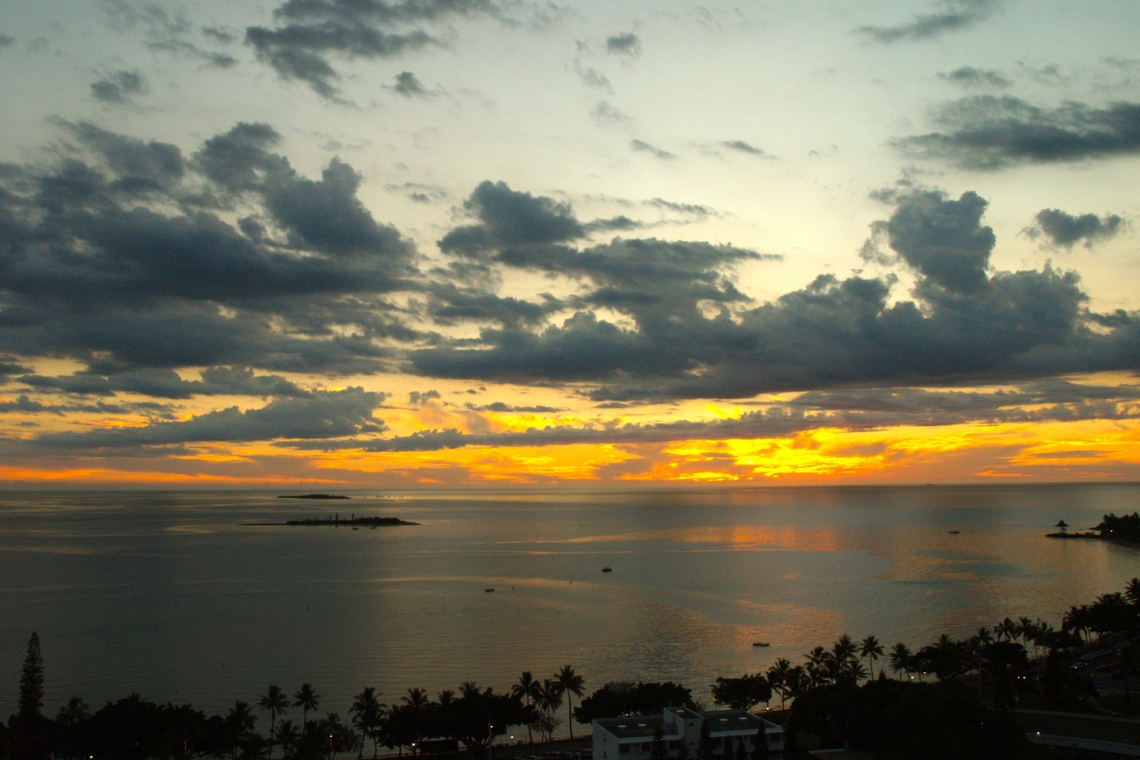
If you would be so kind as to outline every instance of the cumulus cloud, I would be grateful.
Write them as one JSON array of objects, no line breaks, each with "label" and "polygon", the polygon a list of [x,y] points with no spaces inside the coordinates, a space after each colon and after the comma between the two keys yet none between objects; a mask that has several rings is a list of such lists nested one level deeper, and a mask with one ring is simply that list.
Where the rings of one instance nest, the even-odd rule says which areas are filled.
[{"label": "cumulus cloud", "polygon": [[[122,32],[140,30],[147,45],[150,49],[169,53],[184,58],[201,61],[207,65],[219,68],[230,68],[238,63],[237,59],[227,53],[201,48],[193,42],[195,27],[182,9],[172,12],[157,2],[133,2],[129,0],[102,0],[101,5],[112,28]],[[231,41],[225,33],[215,27],[204,27],[198,30],[212,42],[225,44]]]},{"label": "cumulus cloud", "polygon": [[948,72],[939,72],[938,77],[948,82],[966,87],[981,87],[985,86],[1003,88],[1011,85],[1011,81],[998,71],[980,69],[969,66],[963,66]]},{"label": "cumulus cloud", "polygon": [[1022,163],[1043,163],[1113,157],[1140,153],[1140,104],[1119,102],[1098,109],[1075,101],[1055,108],[1042,108],[1015,97],[976,96],[944,105],[934,117],[943,131],[894,139],[894,145],[908,155],[920,158],[945,160],[966,168],[991,170]]},{"label": "cumulus cloud", "polygon": [[1102,217],[1089,213],[1074,216],[1058,209],[1043,209],[1035,216],[1035,224],[1022,231],[1031,239],[1040,239],[1049,247],[1068,249],[1079,243],[1083,242],[1086,248],[1091,248],[1094,244],[1114,237],[1126,228],[1124,220],[1119,215],[1107,214]]},{"label": "cumulus cloud", "polygon": [[[462,228],[462,238],[479,244],[465,250],[440,242],[445,252],[533,270],[577,279],[590,284],[569,303],[577,311],[561,324],[535,329],[483,329],[478,344],[442,346],[409,352],[411,370],[429,376],[520,382],[574,382],[594,401],[753,396],[758,393],[848,386],[1027,378],[1140,367],[1140,331],[1133,315],[1090,315],[1076,274],[1053,270],[994,272],[989,261],[996,238],[982,220],[987,203],[973,192],[952,199],[937,191],[915,190],[895,196],[895,212],[873,230],[890,245],[888,260],[912,268],[917,278],[913,300],[892,299],[892,278],[819,276],[805,288],[753,308],[724,274],[726,268],[758,254],[701,244],[627,239],[580,250],[572,245],[577,225],[569,207],[525,194],[498,207],[498,214],[525,207],[533,242],[518,234],[506,236],[493,230],[517,227],[490,215],[480,224]],[[620,313],[632,321],[629,327],[598,316],[602,308]]]},{"label": "cumulus cloud", "polygon": [[631,123],[632,119],[627,115],[604,100],[600,100],[590,112],[595,121],[603,125],[619,125]]},{"label": "cumulus cloud", "polygon": [[996,0],[944,0],[938,4],[938,11],[913,17],[910,21],[895,26],[861,26],[856,31],[867,38],[880,43],[891,43],[903,41],[916,41],[929,39],[953,32],[966,30],[989,18],[999,6]]},{"label": "cumulus cloud", "polygon": [[254,48],[258,59],[270,65],[283,79],[305,82],[321,97],[338,98],[340,75],[333,64],[336,58],[361,59],[388,59],[431,46],[442,46],[446,43],[423,27],[459,18],[486,16],[510,20],[498,5],[490,0],[406,0],[395,2],[383,0],[288,0],[274,11],[275,27],[253,26],[246,29],[245,41]]},{"label": "cumulus cloud", "polygon": [[131,96],[143,93],[145,89],[143,77],[136,71],[119,71],[108,74],[90,85],[92,97],[104,102],[115,104],[121,104],[129,102]]},{"label": "cumulus cloud", "polygon": [[[373,341],[413,337],[382,299],[382,294],[415,286],[414,248],[392,226],[378,223],[355,196],[362,178],[348,165],[334,158],[316,181],[298,174],[283,157],[271,152],[278,135],[267,125],[241,124],[209,140],[188,160],[177,146],[119,135],[85,123],[61,125],[76,142],[76,153],[51,166],[10,166],[0,179],[0,296],[4,325],[0,333],[0,350],[21,356],[71,357],[106,375],[134,370],[248,364],[280,371],[374,371],[389,353]],[[246,213],[236,226],[219,215],[219,211]]]}]

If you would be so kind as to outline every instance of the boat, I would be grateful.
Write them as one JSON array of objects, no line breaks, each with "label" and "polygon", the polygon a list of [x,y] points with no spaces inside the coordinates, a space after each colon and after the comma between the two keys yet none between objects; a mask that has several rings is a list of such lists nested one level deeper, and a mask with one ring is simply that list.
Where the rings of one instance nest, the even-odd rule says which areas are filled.
[{"label": "boat", "polygon": [[752,645],[754,647],[768,647],[770,646],[770,642],[753,642]]},{"label": "boat", "polygon": [[956,535],[960,534],[960,531],[958,530],[951,530],[947,532],[952,535]]},{"label": "boat", "polygon": [[608,566],[606,566],[602,568],[602,572],[604,573],[608,573],[612,572],[612,568]]},{"label": "boat", "polygon": [[485,589],[485,593],[491,593],[495,591],[496,590],[492,587],[488,587],[486,588]]}]

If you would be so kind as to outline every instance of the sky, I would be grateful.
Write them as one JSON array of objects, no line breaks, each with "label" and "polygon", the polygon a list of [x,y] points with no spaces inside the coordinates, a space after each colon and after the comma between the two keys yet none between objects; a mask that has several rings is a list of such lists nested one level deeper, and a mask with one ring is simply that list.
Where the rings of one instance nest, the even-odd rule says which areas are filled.
[{"label": "sky", "polygon": [[1140,480],[1140,255],[1140,58],[1134,52],[1140,5],[1125,1],[965,0],[708,4],[499,0],[37,0],[2,0],[0,10],[0,481],[4,487],[276,487],[647,486],[666,483],[815,484]]}]

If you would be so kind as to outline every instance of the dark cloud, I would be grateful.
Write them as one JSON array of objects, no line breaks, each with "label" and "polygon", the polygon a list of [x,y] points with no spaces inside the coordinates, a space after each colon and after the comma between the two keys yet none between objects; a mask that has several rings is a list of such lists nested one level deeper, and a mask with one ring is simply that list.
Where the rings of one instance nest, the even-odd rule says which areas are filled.
[{"label": "dark cloud", "polygon": [[12,37],[4,34],[0,34],[0,49],[13,45],[15,43],[15,39]]},{"label": "dark cloud", "polygon": [[98,429],[82,433],[67,432],[42,434],[28,444],[34,448],[65,449],[73,451],[97,451],[107,449],[136,449],[146,447],[163,447],[194,443],[263,441],[285,439],[330,439],[384,431],[386,423],[373,417],[371,413],[383,403],[386,394],[365,391],[357,386],[340,391],[317,391],[307,397],[275,400],[261,408],[242,411],[236,406],[195,416],[186,421],[160,422],[141,427]]},{"label": "dark cloud", "polygon": [[483,256],[491,251],[519,245],[547,245],[566,242],[585,237],[585,226],[575,218],[568,203],[511,190],[505,183],[483,181],[464,204],[464,210],[480,219],[479,224],[456,228],[439,241],[440,249],[446,253],[471,257]]},{"label": "dark cloud", "polygon": [[658,159],[668,161],[677,158],[674,154],[654,146],[648,143],[638,139],[633,139],[630,144],[630,148],[635,151],[647,153]]},{"label": "dark cloud", "polygon": [[585,85],[602,90],[612,95],[614,91],[609,79],[601,72],[591,67],[584,65],[579,58],[575,58],[572,63],[571,67]]},{"label": "dark cloud", "polygon": [[856,31],[860,34],[879,43],[923,40],[933,38],[947,33],[966,30],[989,18],[998,7],[996,0],[944,0],[938,4],[939,10],[933,13],[915,16],[908,22],[893,26],[861,26]]},{"label": "dark cloud", "polygon": [[[819,277],[807,287],[755,308],[743,308],[746,299],[720,271],[757,254],[701,244],[627,239],[579,251],[567,244],[498,246],[482,226],[472,226],[466,234],[483,240],[483,255],[501,264],[569,277],[588,285],[571,303],[579,311],[562,323],[538,329],[483,329],[478,343],[412,351],[411,369],[430,376],[530,383],[578,382],[595,401],[713,397],[738,398],[765,392],[834,388],[839,386],[953,382],[1045,377],[1066,373],[1140,369],[1140,323],[1129,314],[1090,315],[1077,275],[1046,268],[1042,271],[994,272],[988,263],[995,236],[981,221],[987,203],[973,192],[951,199],[936,191],[915,190],[897,195],[894,214],[874,228],[892,246],[888,261],[906,264],[918,275],[912,301],[891,299],[892,279]],[[598,316],[600,307],[615,311],[632,321],[629,327]],[[548,213],[572,230],[569,208]]]},{"label": "dark cloud", "polygon": [[[416,339],[381,296],[401,289],[417,289],[413,247],[391,226],[378,223],[356,197],[362,179],[351,167],[334,158],[316,181],[299,175],[284,158],[271,152],[278,134],[265,124],[241,124],[210,140],[188,161],[177,146],[118,135],[86,123],[61,125],[77,143],[72,154],[50,167],[10,167],[0,175],[0,350],[21,356],[71,357],[87,364],[90,372],[120,374],[134,370],[248,364],[277,371],[375,371],[390,353],[372,341]],[[240,212],[236,227],[216,212]]]},{"label": "dark cloud", "polygon": [[90,85],[92,97],[107,103],[120,104],[130,102],[130,96],[140,94],[145,91],[144,79],[137,71],[117,71],[109,74]]},{"label": "dark cloud", "polygon": [[503,402],[494,402],[490,404],[482,405],[476,405],[469,402],[464,405],[469,410],[479,412],[510,413],[557,413],[565,410],[558,408],[540,405],[534,406],[524,406],[510,405]]},{"label": "dark cloud", "polygon": [[1019,163],[1043,163],[1129,155],[1140,152],[1140,104],[1114,103],[1100,110],[1074,101],[1053,109],[1037,107],[1015,97],[978,96],[960,100],[943,106],[935,118],[944,131],[896,139],[893,144],[904,152],[915,157],[947,160],[965,168],[992,170]]},{"label": "dark cloud", "polygon": [[606,52],[613,55],[625,56],[631,58],[636,58],[642,53],[640,38],[635,33],[621,33],[607,38],[606,43]]},{"label": "dark cloud", "polygon": [[1091,248],[1095,243],[1112,238],[1121,232],[1125,226],[1124,220],[1118,215],[1106,215],[1102,217],[1089,213],[1075,216],[1057,209],[1043,209],[1035,217],[1036,224],[1024,230],[1031,239],[1043,238],[1048,246],[1070,249],[1078,243],[1083,242],[1085,246]]},{"label": "dark cloud", "polygon": [[745,141],[739,140],[730,140],[720,142],[722,146],[731,150],[757,156],[767,156],[764,150],[751,145]]},{"label": "dark cloud", "polygon": [[939,78],[949,82],[967,87],[987,86],[1004,88],[1011,85],[1011,81],[998,71],[978,69],[970,66],[963,66],[952,71],[938,73]]},{"label": "dark cloud", "polygon": [[407,98],[418,97],[422,97],[430,95],[429,91],[425,88],[417,77],[411,71],[405,71],[398,74],[395,79],[395,84],[393,88],[397,93]]},{"label": "dark cloud", "polygon": [[430,390],[425,392],[412,391],[409,395],[409,404],[416,406],[420,406],[425,405],[431,401],[441,399],[441,394],[435,390]]},{"label": "dark cloud", "polygon": [[42,390],[55,390],[74,394],[108,396],[123,392],[170,399],[187,399],[197,396],[234,395],[261,397],[295,397],[309,395],[309,391],[282,377],[274,375],[256,375],[252,369],[240,367],[209,367],[200,372],[201,380],[184,381],[173,369],[146,369],[108,375],[86,372],[79,372],[66,376],[45,376],[30,374],[19,377],[18,382]]},{"label": "dark cloud", "polygon": [[468,323],[495,322],[506,328],[513,329],[540,324],[551,314],[566,307],[564,303],[548,294],[540,294],[541,301],[536,302],[510,297],[503,297],[478,288],[461,287],[451,283],[434,283],[428,287],[432,297],[429,302],[427,312],[437,324],[448,325]]},{"label": "dark cloud", "polygon": [[253,26],[246,29],[245,41],[255,49],[258,58],[272,66],[282,78],[308,83],[322,98],[338,97],[340,76],[331,62],[332,57],[368,59],[386,59],[429,46],[444,44],[441,40],[425,31],[421,26],[456,18],[482,16],[505,18],[497,5],[489,0],[404,0],[400,3],[382,0],[289,0],[273,11],[278,27]]}]

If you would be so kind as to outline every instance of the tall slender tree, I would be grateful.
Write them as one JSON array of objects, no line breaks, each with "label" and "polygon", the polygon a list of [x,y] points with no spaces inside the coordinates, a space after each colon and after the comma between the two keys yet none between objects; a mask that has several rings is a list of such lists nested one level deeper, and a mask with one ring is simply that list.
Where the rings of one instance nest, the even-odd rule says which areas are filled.
[{"label": "tall slender tree", "polygon": [[561,667],[558,672],[554,674],[554,678],[562,693],[567,695],[568,713],[568,726],[571,740],[573,740],[573,726],[572,699],[570,695],[582,696],[585,683],[583,676],[576,673],[572,665],[566,664]]},{"label": "tall slender tree", "polygon": [[902,674],[906,673],[909,675],[911,663],[913,658],[912,652],[904,642],[897,642],[892,648],[889,660],[891,669],[899,675],[900,680],[902,680]]},{"label": "tall slender tree", "polygon": [[308,727],[307,713],[311,710],[315,710],[319,707],[320,696],[310,683],[304,683],[294,696],[296,700],[292,706],[295,707],[302,707],[303,711],[303,720],[301,733],[304,738]]},{"label": "tall slender tree", "polygon": [[23,721],[31,721],[42,716],[42,710],[44,698],[44,666],[41,651],[40,640],[37,633],[33,632],[29,639],[26,656],[23,663],[20,679],[18,711],[18,717]]},{"label": "tall slender tree", "polygon": [[273,740],[276,736],[275,727],[277,717],[285,712],[289,706],[289,701],[286,695],[278,685],[269,685],[266,693],[259,698],[258,707],[270,713],[271,718],[269,752],[269,757],[272,758]]},{"label": "tall slender tree", "polygon": [[[531,705],[538,683],[534,678],[530,671],[525,671],[521,673],[518,681],[511,688],[511,694],[517,698],[522,699],[527,706]],[[528,723],[528,743],[533,746],[532,723]]]},{"label": "tall slender tree", "polygon": [[874,680],[874,660],[883,655],[884,651],[882,646],[875,636],[871,635],[862,640],[860,648],[860,656],[868,658],[869,663],[870,679]]}]

